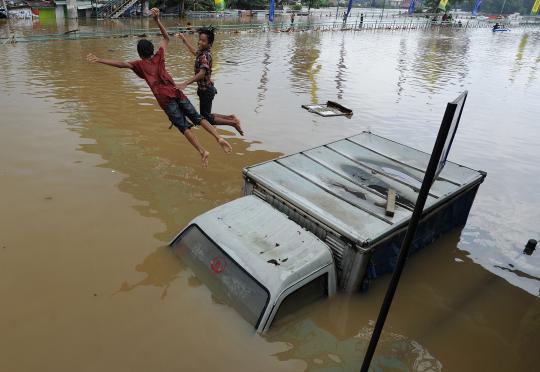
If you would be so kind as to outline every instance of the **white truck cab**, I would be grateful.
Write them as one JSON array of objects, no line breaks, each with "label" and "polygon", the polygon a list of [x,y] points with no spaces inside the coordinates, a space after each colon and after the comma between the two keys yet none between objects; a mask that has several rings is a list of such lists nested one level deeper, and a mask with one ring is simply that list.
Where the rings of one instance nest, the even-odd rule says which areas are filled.
[{"label": "white truck cab", "polygon": [[328,246],[310,232],[305,230],[291,220],[285,215],[255,196],[245,196],[210,211],[195,218],[171,243],[174,252],[190,266],[200,280],[207,285],[215,296],[238,312],[260,332],[269,328],[275,319],[285,317],[296,310],[320,299],[335,294],[337,281],[332,254]]}]

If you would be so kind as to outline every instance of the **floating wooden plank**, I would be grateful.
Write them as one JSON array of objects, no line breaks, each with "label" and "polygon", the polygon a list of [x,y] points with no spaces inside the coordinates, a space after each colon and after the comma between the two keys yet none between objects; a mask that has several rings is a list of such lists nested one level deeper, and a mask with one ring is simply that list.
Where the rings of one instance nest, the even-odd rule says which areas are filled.
[{"label": "floating wooden plank", "polygon": [[391,188],[388,192],[387,199],[386,210],[385,212],[386,216],[393,217],[395,213],[395,211],[396,191],[392,189]]}]

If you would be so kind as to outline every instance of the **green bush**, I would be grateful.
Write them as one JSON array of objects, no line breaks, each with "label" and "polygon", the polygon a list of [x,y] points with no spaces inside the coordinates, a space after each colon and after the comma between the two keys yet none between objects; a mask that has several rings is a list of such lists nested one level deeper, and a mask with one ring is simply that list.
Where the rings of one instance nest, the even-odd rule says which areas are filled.
[{"label": "green bush", "polygon": [[294,4],[292,7],[293,10],[298,11],[302,10],[302,5],[300,4]]}]

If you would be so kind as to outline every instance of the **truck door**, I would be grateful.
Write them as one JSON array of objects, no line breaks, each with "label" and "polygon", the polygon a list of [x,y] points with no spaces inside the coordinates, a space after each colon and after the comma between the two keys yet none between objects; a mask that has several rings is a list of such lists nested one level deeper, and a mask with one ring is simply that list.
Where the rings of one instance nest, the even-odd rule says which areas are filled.
[{"label": "truck door", "polygon": [[285,290],[278,299],[265,325],[265,330],[274,325],[282,323],[286,321],[296,312],[314,303],[335,293],[335,280],[332,272],[329,272],[327,267],[313,274]]}]

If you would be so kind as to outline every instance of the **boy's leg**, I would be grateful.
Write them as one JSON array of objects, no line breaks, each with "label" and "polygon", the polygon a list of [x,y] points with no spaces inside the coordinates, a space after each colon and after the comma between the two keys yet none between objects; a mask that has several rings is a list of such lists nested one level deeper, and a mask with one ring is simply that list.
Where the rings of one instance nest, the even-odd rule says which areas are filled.
[{"label": "boy's leg", "polygon": [[205,90],[198,89],[197,94],[199,98],[200,111],[200,115],[207,120],[210,124],[214,125],[214,117],[212,114],[212,107],[213,99],[216,93],[215,87],[209,87]]},{"label": "boy's leg", "polygon": [[201,126],[214,137],[222,148],[225,153],[229,153],[233,150],[232,149],[231,145],[218,134],[214,126],[213,126],[205,119],[201,119],[199,123],[200,127]]},{"label": "boy's leg", "polygon": [[180,106],[182,113],[186,116],[195,124],[201,126],[214,137],[225,153],[229,153],[233,150],[229,143],[220,136],[212,125],[197,112],[195,108],[187,98],[184,100],[180,101]]},{"label": "boy's leg", "polygon": [[225,115],[217,113],[213,113],[214,117],[219,117],[227,119],[234,119],[235,116],[231,114],[232,115]]},{"label": "boy's leg", "polygon": [[208,167],[208,160],[210,153],[203,148],[200,144],[197,138],[191,129],[185,129],[183,134],[187,139],[197,150],[201,156],[202,165],[204,168]]},{"label": "boy's leg", "polygon": [[167,114],[172,124],[180,130],[180,131],[197,151],[201,156],[202,164],[203,168],[208,166],[208,162],[209,152],[204,149],[200,144],[196,136],[191,130],[192,125],[188,124],[184,115],[181,110],[180,103],[178,100],[172,100],[169,104],[165,109],[166,114]]},{"label": "boy's leg", "polygon": [[212,86],[203,91],[198,89],[197,93],[199,97],[200,107],[200,113],[210,124],[215,125],[220,125],[231,126],[235,128],[240,135],[244,135],[243,131],[240,125],[240,121],[233,115],[226,115],[216,114],[212,113],[212,106],[213,100],[217,92],[213,86]]},{"label": "boy's leg", "polygon": [[241,136],[245,135],[240,125],[240,121],[233,115],[227,116],[219,114],[213,114],[214,119],[213,121],[213,125],[219,126],[217,125],[231,126],[235,128]]}]

